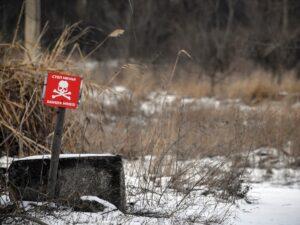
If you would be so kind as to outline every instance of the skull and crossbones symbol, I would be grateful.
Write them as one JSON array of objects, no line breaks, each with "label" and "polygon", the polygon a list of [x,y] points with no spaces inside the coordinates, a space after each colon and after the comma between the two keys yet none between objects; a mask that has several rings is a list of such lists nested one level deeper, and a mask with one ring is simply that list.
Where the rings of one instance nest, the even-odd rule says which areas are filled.
[{"label": "skull and crossbones symbol", "polygon": [[60,80],[58,84],[58,88],[53,90],[53,93],[56,93],[52,95],[53,100],[54,99],[58,97],[63,97],[69,100],[71,99],[70,94],[71,96],[71,92],[69,90],[68,92],[69,83],[67,81],[63,80]]}]

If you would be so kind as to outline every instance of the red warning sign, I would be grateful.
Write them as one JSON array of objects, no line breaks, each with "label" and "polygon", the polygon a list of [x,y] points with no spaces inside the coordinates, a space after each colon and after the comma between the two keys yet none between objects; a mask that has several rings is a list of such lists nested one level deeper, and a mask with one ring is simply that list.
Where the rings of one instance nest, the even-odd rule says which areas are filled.
[{"label": "red warning sign", "polygon": [[44,104],[53,107],[58,107],[74,109],[78,107],[80,96],[82,78],[78,76],[72,76],[59,72],[48,72],[48,75],[44,85],[43,100]]}]

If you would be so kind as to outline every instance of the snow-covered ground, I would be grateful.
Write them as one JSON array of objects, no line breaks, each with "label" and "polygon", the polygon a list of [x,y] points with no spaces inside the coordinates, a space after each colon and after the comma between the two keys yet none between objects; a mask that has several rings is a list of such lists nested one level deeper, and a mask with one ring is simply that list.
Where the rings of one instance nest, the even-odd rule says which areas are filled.
[{"label": "snow-covered ground", "polygon": [[239,203],[239,207],[236,213],[236,217],[231,219],[231,224],[242,225],[300,225],[300,188],[295,188],[287,186],[275,186],[268,183],[258,183],[252,185],[252,189],[248,195],[253,199],[254,199],[252,204],[248,204],[244,202]]},{"label": "snow-covered ground", "polygon": [[[157,176],[153,177],[149,169],[157,158],[151,156],[147,156],[142,159],[133,161],[124,161],[126,181],[128,208],[128,214],[125,214],[117,209],[111,204],[92,196],[85,196],[82,200],[90,200],[98,202],[106,207],[104,211],[96,213],[79,212],[75,212],[67,208],[61,208],[48,215],[35,210],[30,214],[49,224],[217,224],[223,222],[226,224],[247,225],[253,224],[258,225],[298,225],[300,220],[300,214],[298,214],[300,207],[300,169],[295,169],[287,168],[283,161],[278,160],[277,168],[270,169],[258,168],[247,168],[244,178],[247,184],[251,186],[247,198],[238,200],[232,205],[213,194],[204,194],[211,190],[203,186],[197,186],[190,192],[188,188],[194,181],[201,180],[201,175],[205,174],[205,170],[208,166],[215,167],[219,167],[223,170],[229,169],[230,163],[226,162],[226,158],[220,156],[196,160],[177,162],[177,169],[184,168],[189,169],[188,174],[189,180],[178,185],[174,185],[174,176],[172,182],[172,171],[169,176],[165,171],[154,170]],[[251,163],[255,166],[259,156],[266,157],[268,151],[272,154],[279,155],[274,149],[261,148],[253,152]],[[31,202],[23,202],[23,206],[30,212],[37,203]],[[9,202],[8,196],[2,196],[0,202],[3,205]],[[165,156],[165,162],[173,161],[171,157]],[[11,160],[2,157],[3,165]]]},{"label": "snow-covered ground", "polygon": [[[246,199],[237,199],[233,205],[215,195],[220,190],[210,190],[211,187],[204,186],[198,183],[207,172],[208,167],[218,169],[222,172],[230,169],[230,164],[225,157],[219,156],[208,158],[196,159],[188,161],[175,161],[167,156],[164,157],[164,162],[159,162],[162,166],[152,168],[157,161],[154,156],[147,156],[142,159],[129,161],[125,160],[124,164],[128,206],[128,213],[124,214],[111,205],[98,198],[91,196],[84,197],[85,200],[93,200],[106,206],[105,211],[97,213],[75,212],[67,208],[61,208],[48,215],[35,211],[32,215],[49,224],[214,224],[223,223],[241,225],[300,225],[300,179],[300,169],[290,168],[289,165],[294,158],[290,158],[281,151],[273,148],[264,147],[253,151],[249,154],[241,156],[246,157],[250,166],[245,169],[244,185],[250,185],[250,190]],[[221,100],[206,97],[198,98],[184,97],[171,93],[158,91],[150,93],[138,102],[133,103],[134,110],[138,114],[131,118],[141,121],[140,117],[148,117],[165,111],[174,109],[173,105],[189,107],[192,111],[204,108],[220,110],[225,108],[232,107],[246,113],[257,109],[246,105],[238,99]],[[105,107],[115,107],[133,98],[132,92],[124,86],[117,86],[99,93],[95,92],[89,93],[90,97],[94,98]],[[0,167],[7,167],[13,159],[7,158],[0,158]],[[36,203],[24,202],[26,209],[30,211]],[[0,204],[7,204],[9,200],[6,195],[1,197]],[[299,108],[299,103],[295,103],[293,108]],[[289,152],[289,143],[285,152]],[[36,158],[42,156],[34,156],[30,159]],[[184,176],[179,172],[185,171]],[[177,173],[172,172],[175,169]]]},{"label": "snow-covered ground", "polygon": [[[254,168],[247,168],[248,179],[247,179],[250,184],[251,188],[248,194],[248,197],[251,203],[251,205],[245,201],[239,201],[236,206],[236,215],[230,219],[230,224],[241,225],[300,225],[300,215],[300,169],[296,169],[288,168],[287,163],[291,160],[274,148],[260,148],[250,153],[249,162]],[[258,168],[258,166],[262,160],[267,168]],[[269,157],[273,163],[267,160]]]},{"label": "snow-covered ground", "polygon": [[[275,186],[268,183],[261,183],[257,184],[252,184],[252,188],[249,193],[252,203],[250,204],[242,200],[236,204],[238,205],[231,208],[232,211],[230,219],[226,223],[234,225],[299,225],[300,217],[299,211],[300,209],[300,189],[284,186]],[[59,225],[68,224],[89,224],[93,225],[100,224],[158,224],[192,224],[193,218],[192,216],[190,220],[191,221],[181,220],[180,216],[169,218],[160,218],[159,214],[153,217],[132,215],[126,215],[109,205],[104,212],[98,213],[74,212],[67,210],[61,210],[56,212],[50,216],[42,216],[38,213],[33,214],[49,224],[55,224]],[[224,213],[225,208],[222,208],[226,205],[219,204],[215,211],[220,213]],[[191,210],[187,213],[199,215],[203,212],[199,211],[196,213]],[[201,220],[197,223],[197,217],[194,217],[196,224],[205,224]],[[100,203],[105,205],[102,200],[96,199],[92,199],[100,201]],[[199,206],[194,208],[195,211],[199,210]],[[27,202],[25,204],[29,205],[31,203]],[[201,200],[198,204],[202,204]]]}]

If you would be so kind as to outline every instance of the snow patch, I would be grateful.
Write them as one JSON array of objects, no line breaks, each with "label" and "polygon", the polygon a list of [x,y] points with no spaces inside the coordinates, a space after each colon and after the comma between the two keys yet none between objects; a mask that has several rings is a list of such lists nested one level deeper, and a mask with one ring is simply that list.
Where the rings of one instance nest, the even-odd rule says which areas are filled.
[{"label": "snow patch", "polygon": [[300,217],[299,210],[300,212],[300,189],[295,189],[288,187],[278,186],[276,187],[269,184],[254,184],[249,194],[251,198],[255,200],[255,204],[246,204],[245,202],[241,202],[240,207],[238,211],[237,217],[232,222],[237,225],[288,225],[299,225]]},{"label": "snow patch", "polygon": [[11,163],[14,159],[10,157],[4,156],[0,158],[0,168],[8,168]]},{"label": "snow patch", "polygon": [[10,199],[8,195],[0,195],[0,206],[5,206],[9,204],[10,204]]},{"label": "snow patch", "polygon": [[[248,162],[251,167],[258,168],[278,168],[276,169],[284,168],[288,167],[291,162],[295,160],[295,157],[290,157],[277,149],[273,148],[265,147],[264,147],[254,150],[249,153],[248,158]],[[245,154],[244,153],[244,157],[247,157]]]},{"label": "snow patch", "polygon": [[169,107],[177,100],[177,96],[175,95],[168,94],[167,92],[151,92],[148,96],[147,98],[148,100],[140,104],[140,109],[145,115],[149,116],[155,113],[157,113],[161,112],[166,108],[164,107]]},{"label": "snow patch", "polygon": [[110,203],[109,202],[99,198],[95,196],[81,196],[80,199],[84,201],[93,201],[97,202],[101,204],[105,207],[105,211],[108,211],[117,210],[116,206]]},{"label": "snow patch", "polygon": [[114,87],[106,89],[100,92],[96,90],[91,91],[88,93],[90,97],[91,97],[98,101],[105,106],[116,106],[122,101],[126,99],[130,99],[132,95],[132,93],[130,90],[123,86],[114,86]]}]

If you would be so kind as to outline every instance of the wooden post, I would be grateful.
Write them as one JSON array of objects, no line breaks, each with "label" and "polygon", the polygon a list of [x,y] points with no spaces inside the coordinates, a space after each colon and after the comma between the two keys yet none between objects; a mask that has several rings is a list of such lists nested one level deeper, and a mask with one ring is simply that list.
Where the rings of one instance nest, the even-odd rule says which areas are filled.
[{"label": "wooden post", "polygon": [[25,46],[28,51],[29,51],[30,55],[34,57],[37,51],[37,49],[35,49],[39,46],[38,39],[40,34],[41,24],[41,4],[40,0],[26,0],[25,5]]},{"label": "wooden post", "polygon": [[53,140],[52,145],[50,168],[49,172],[47,190],[48,198],[51,199],[55,198],[55,190],[57,181],[57,177],[59,160],[59,156],[61,149],[61,142],[62,138],[64,121],[65,115],[65,108],[59,108],[57,111],[56,127],[55,128]]}]

